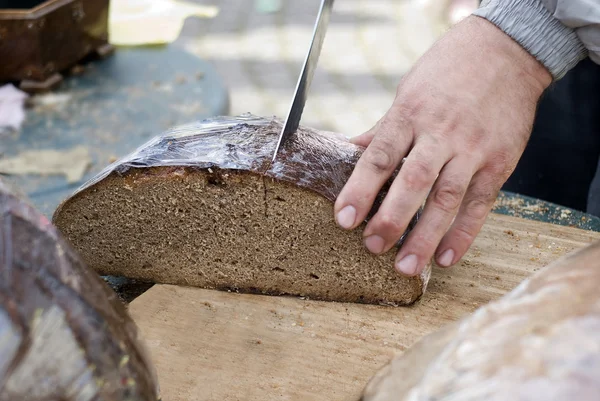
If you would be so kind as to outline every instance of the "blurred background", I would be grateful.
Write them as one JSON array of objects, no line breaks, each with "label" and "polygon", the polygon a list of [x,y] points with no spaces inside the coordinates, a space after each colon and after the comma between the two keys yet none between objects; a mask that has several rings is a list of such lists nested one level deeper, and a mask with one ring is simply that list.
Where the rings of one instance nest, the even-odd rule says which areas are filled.
[{"label": "blurred background", "polygon": [[[399,79],[421,54],[454,22],[477,6],[477,0],[336,0],[334,9],[303,117],[303,124],[352,136],[369,129],[391,105]],[[212,19],[188,19],[176,43],[214,65],[230,90],[231,113],[251,112],[256,114],[284,116],[287,112],[303,60],[307,51],[320,0],[237,0],[209,1],[195,0],[197,4],[218,6],[220,12]]]}]

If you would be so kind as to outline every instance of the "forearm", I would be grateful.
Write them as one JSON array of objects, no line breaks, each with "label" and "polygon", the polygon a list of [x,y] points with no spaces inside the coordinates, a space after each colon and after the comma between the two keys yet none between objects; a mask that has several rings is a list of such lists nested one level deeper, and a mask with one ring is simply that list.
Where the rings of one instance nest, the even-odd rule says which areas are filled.
[{"label": "forearm", "polygon": [[[556,17],[557,0],[483,0],[479,9],[475,11],[474,15],[487,19],[511,37],[548,69],[554,80],[560,79],[581,60],[588,56],[588,51],[578,34],[577,30],[585,27],[568,20],[567,13],[562,20]],[[579,1],[570,0],[574,3],[584,3]],[[584,12],[579,7],[577,12]]]}]

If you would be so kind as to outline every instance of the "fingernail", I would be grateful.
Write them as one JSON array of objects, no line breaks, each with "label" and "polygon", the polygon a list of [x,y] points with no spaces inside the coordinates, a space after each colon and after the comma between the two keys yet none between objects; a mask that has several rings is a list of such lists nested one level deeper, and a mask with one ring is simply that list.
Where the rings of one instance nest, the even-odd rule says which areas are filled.
[{"label": "fingernail", "polygon": [[406,275],[411,276],[415,274],[417,268],[417,264],[418,260],[415,254],[410,255],[406,256],[398,262],[396,264],[396,269],[402,273]]},{"label": "fingernail", "polygon": [[452,263],[455,255],[453,250],[451,249],[447,249],[449,250],[444,251],[438,259],[438,264],[445,267],[449,267]]},{"label": "fingernail", "polygon": [[378,254],[382,252],[384,248],[385,244],[385,243],[384,239],[379,236],[375,235],[374,235],[367,237],[364,242],[368,250],[373,253]]},{"label": "fingernail", "polygon": [[346,206],[337,214],[336,219],[338,224],[342,227],[346,229],[351,228],[354,224],[356,217],[356,209],[352,206]]}]

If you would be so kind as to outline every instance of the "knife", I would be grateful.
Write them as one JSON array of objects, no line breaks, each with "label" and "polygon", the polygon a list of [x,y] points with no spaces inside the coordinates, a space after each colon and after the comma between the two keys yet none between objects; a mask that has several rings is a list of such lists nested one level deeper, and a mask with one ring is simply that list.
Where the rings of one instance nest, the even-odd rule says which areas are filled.
[{"label": "knife", "polygon": [[334,0],[322,0],[315,25],[311,42],[308,53],[305,59],[300,76],[298,80],[295,92],[290,109],[282,129],[280,133],[273,157],[272,162],[275,160],[278,152],[285,142],[298,129],[300,120],[303,112],[307,97],[307,93],[311,83],[322,47],[328,24]]}]

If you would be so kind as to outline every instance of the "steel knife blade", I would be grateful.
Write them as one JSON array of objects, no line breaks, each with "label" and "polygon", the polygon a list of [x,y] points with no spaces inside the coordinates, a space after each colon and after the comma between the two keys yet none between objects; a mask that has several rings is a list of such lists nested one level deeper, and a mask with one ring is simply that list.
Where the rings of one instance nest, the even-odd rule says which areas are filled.
[{"label": "steel knife blade", "polygon": [[287,139],[298,129],[300,120],[303,112],[307,97],[307,93],[310,86],[323,44],[334,0],[322,0],[315,24],[312,38],[296,87],[291,106],[280,134],[278,140],[272,160],[274,161],[278,152]]}]

